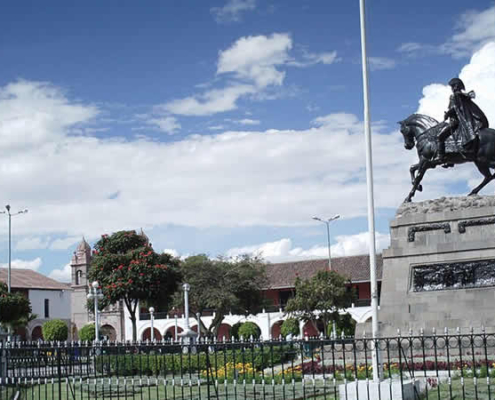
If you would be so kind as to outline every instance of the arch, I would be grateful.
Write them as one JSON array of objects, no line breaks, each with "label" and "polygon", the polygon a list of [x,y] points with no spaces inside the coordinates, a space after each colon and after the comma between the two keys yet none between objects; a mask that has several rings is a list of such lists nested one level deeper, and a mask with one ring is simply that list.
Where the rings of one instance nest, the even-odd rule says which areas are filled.
[{"label": "arch", "polygon": [[42,327],[39,325],[34,327],[31,333],[31,339],[32,341],[43,340],[43,338]]},{"label": "arch", "polygon": [[[165,337],[163,338],[176,340],[177,339],[175,336],[175,326],[170,326],[169,328],[165,330],[164,336]],[[182,332],[183,332],[183,328],[179,326],[177,330],[179,334]]]},{"label": "arch", "polygon": [[282,320],[278,320],[280,321],[276,321],[273,325],[272,323],[271,331],[270,333],[272,338],[276,339],[280,337],[281,333],[281,327],[284,321]]},{"label": "arch", "polygon": [[217,340],[221,341],[225,337],[226,340],[230,340],[231,332],[231,325],[224,323],[222,323],[219,327],[217,333]]},{"label": "arch", "polygon": [[311,321],[308,321],[304,324],[303,329],[303,336],[306,337],[306,336],[311,337],[318,336],[319,334],[319,332]]},{"label": "arch", "polygon": [[105,337],[109,340],[112,341],[116,341],[117,339],[117,334],[116,329],[112,326],[108,324],[104,324],[106,325],[101,326],[100,331],[100,335]]},{"label": "arch", "polygon": [[[143,331],[141,339],[144,341],[149,340],[151,340],[151,328],[149,327]],[[161,340],[162,340],[162,336],[158,329],[157,328],[153,328],[154,335],[154,339],[158,341]]]}]

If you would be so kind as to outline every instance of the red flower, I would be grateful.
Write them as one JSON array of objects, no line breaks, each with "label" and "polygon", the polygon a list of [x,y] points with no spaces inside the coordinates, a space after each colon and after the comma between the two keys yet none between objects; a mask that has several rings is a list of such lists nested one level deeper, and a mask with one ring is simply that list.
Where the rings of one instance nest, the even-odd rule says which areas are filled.
[{"label": "red flower", "polygon": [[132,281],[134,280],[130,279],[129,278],[128,283],[132,284],[134,282]]},{"label": "red flower", "polygon": [[141,273],[138,275],[143,276],[144,276],[144,273]]}]

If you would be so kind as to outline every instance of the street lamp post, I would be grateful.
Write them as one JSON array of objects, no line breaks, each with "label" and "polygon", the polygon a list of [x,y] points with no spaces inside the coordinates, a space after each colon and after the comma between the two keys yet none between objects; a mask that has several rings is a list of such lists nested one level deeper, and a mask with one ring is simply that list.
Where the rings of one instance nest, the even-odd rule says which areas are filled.
[{"label": "street lamp post", "polygon": [[331,222],[340,218],[340,217],[339,213],[333,217],[328,219],[322,219],[316,216],[312,217],[314,218],[312,219],[323,223],[326,224],[327,232],[328,252],[328,266],[329,270],[332,270],[331,263],[331,249],[330,232],[330,228],[329,226]]},{"label": "street lamp post", "polygon": [[[329,271],[332,271],[331,260],[331,250],[330,231],[330,227],[329,227],[331,222],[340,218],[340,214],[336,214],[335,216],[325,220],[315,216],[312,218],[315,220],[323,223],[326,224],[327,231],[328,253],[328,267]],[[335,321],[332,321],[332,324],[333,336],[335,340],[337,334],[336,329],[336,325]]]},{"label": "street lamp post", "polygon": [[151,328],[151,340],[153,343],[154,339],[154,315],[155,309],[152,307],[150,307],[149,310],[150,314]]},{"label": "street lamp post", "polygon": [[11,291],[11,237],[11,220],[12,216],[14,216],[27,213],[29,211],[26,209],[22,210],[15,213],[11,213],[11,209],[10,205],[6,205],[5,207],[7,211],[1,211],[0,214],[7,214],[8,216],[9,230],[9,240],[8,261],[8,284],[7,282],[8,288],[8,293],[12,292]]},{"label": "street lamp post", "polygon": [[188,293],[190,289],[190,285],[188,283],[184,283],[182,287],[182,288],[184,292],[184,305],[185,323],[185,327],[184,331],[178,336],[185,338],[188,344],[189,343],[194,342],[197,337],[197,333],[193,331],[190,329],[189,318],[189,300]]},{"label": "street lamp post", "polygon": [[99,318],[98,301],[99,299],[103,299],[103,294],[99,288],[99,284],[97,281],[93,281],[90,288],[90,293],[88,293],[87,298],[91,300],[92,299],[94,300],[94,304],[95,324],[95,340],[99,342]]}]

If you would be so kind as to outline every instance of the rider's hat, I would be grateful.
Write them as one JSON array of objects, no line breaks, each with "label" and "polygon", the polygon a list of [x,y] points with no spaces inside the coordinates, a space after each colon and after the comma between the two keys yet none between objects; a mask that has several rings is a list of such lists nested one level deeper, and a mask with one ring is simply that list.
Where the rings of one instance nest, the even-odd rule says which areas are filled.
[{"label": "rider's hat", "polygon": [[454,87],[452,86],[456,85],[460,86],[461,90],[465,90],[465,86],[462,80],[458,78],[452,78],[448,83],[449,86]]}]

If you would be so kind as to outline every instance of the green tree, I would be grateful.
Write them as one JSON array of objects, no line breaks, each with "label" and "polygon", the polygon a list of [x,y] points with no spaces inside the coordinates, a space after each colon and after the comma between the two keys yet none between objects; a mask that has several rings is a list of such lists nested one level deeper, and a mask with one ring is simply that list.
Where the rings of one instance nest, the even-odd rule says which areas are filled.
[{"label": "green tree", "polygon": [[251,322],[245,322],[240,325],[238,332],[239,337],[242,337],[245,341],[248,340],[252,337],[255,339],[257,339],[260,337],[261,333],[259,328],[255,323]]},{"label": "green tree", "polygon": [[[326,271],[320,271],[313,277],[306,280],[296,279],[295,286],[295,296],[288,301],[285,311],[292,317],[306,321],[311,321],[315,328],[321,333],[325,333],[325,329],[331,321],[338,319],[340,310],[350,307],[355,298],[355,292],[348,288],[349,281],[341,275],[333,271]],[[319,319],[322,323],[323,329],[317,322]]]},{"label": "green tree", "polygon": [[90,281],[98,281],[104,297],[101,307],[111,304],[115,304],[122,299],[129,313],[132,325],[133,341],[137,340],[136,313],[139,302],[143,301],[156,303],[166,308],[170,305],[171,297],[176,290],[180,277],[178,269],[179,260],[168,254],[159,254],[155,252],[144,235],[140,235],[133,231],[119,231],[110,236],[102,235],[101,239],[94,245],[93,257],[89,275]]},{"label": "green tree", "polygon": [[94,341],[96,337],[95,330],[95,323],[91,323],[84,326],[79,330],[78,335],[80,340],[83,341]]},{"label": "green tree", "polygon": [[354,336],[355,334],[356,321],[352,319],[351,315],[347,313],[343,315],[339,315],[335,321],[330,322],[327,328],[327,335],[330,336],[333,331],[333,325],[335,322],[336,326],[335,332],[336,330],[337,337],[341,337],[342,333],[346,336]]},{"label": "green tree", "polygon": [[296,336],[300,334],[299,322],[297,319],[293,318],[288,318],[282,323],[281,328],[281,334],[284,338],[288,336],[289,335]]},{"label": "green tree", "polygon": [[32,309],[28,298],[27,298],[20,293],[8,293],[7,285],[0,281],[0,322],[1,324],[13,327],[18,320],[28,320]]},{"label": "green tree", "polygon": [[[195,318],[197,313],[201,314],[207,310],[215,310],[215,316],[211,324],[207,329],[201,321],[201,330],[209,335],[216,335],[225,315],[230,312],[244,315],[255,314],[261,311],[264,305],[262,290],[267,286],[265,263],[260,257],[243,256],[235,258],[228,258],[220,257],[216,259],[211,259],[205,255],[195,255],[184,260],[181,265],[181,274],[184,282],[190,283],[189,301],[190,309]],[[182,293],[176,293],[175,303],[178,308],[183,306]]]},{"label": "green tree", "polygon": [[42,331],[44,340],[49,341],[63,341],[67,340],[68,336],[68,328],[67,324],[63,321],[59,319],[56,319],[45,322],[42,327]]}]

